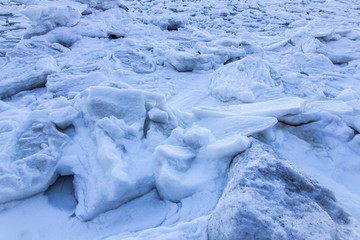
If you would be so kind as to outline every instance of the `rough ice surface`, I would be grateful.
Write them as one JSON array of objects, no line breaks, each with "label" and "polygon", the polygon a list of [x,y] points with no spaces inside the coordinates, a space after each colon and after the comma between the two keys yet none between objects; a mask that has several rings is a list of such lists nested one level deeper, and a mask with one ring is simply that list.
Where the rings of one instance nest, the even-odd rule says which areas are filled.
[{"label": "rough ice surface", "polygon": [[57,174],[56,170],[56,166],[62,153],[62,150],[69,139],[67,136],[57,131],[55,127],[48,120],[49,111],[34,111],[27,116],[20,124],[13,129],[6,144],[2,144],[1,149],[1,163],[0,167],[1,171],[0,186],[0,202],[3,203],[11,200],[15,200],[24,198],[45,190],[54,181]]},{"label": "rough ice surface", "polygon": [[278,96],[282,91],[282,83],[275,69],[268,63],[262,59],[256,57],[248,56],[238,61],[227,65],[213,73],[212,80],[210,87],[212,95],[222,101],[229,101],[233,99],[237,99],[243,102],[253,102],[257,99],[262,100],[267,99],[271,99],[273,95]]},{"label": "rough ice surface", "polygon": [[2,0],[0,4],[0,239],[309,239],[359,239],[360,201],[360,149],[360,52],[359,5],[357,1],[324,0],[294,1],[213,1],[51,0]]},{"label": "rough ice surface", "polygon": [[26,38],[31,38],[32,36],[41,35],[57,27],[61,26],[65,26],[70,27],[75,25],[79,22],[82,12],[86,9],[86,5],[78,4],[76,2],[68,1],[58,2],[60,1],[45,1],[40,5],[30,6],[24,9],[22,13],[32,21],[32,25],[24,36]]},{"label": "rough ice surface", "polygon": [[[50,56],[44,56],[42,57],[36,57],[24,59],[16,59],[8,61],[2,68],[0,75],[0,99],[10,97],[19,92],[26,90],[30,90],[41,87],[45,85],[47,76],[54,73],[59,71],[58,67],[56,63],[55,59]],[[13,71],[14,69],[18,69],[17,71]]]},{"label": "rough ice surface", "polygon": [[288,161],[277,155],[272,149],[257,141],[253,141],[251,147],[243,154],[235,158],[229,171],[227,184],[216,208],[210,218],[208,228],[209,239],[289,239],[356,239],[360,237],[360,225],[356,225],[353,231],[354,220],[336,203],[335,198],[331,191],[322,187],[315,181],[305,175]]}]

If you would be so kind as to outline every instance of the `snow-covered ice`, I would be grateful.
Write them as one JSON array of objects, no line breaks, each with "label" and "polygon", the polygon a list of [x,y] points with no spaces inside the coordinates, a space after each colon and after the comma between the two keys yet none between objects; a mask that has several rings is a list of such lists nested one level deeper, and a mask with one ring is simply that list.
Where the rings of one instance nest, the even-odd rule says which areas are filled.
[{"label": "snow-covered ice", "polygon": [[2,0],[0,4],[0,239],[351,239],[359,239],[360,201],[360,83],[360,37],[359,4],[357,0],[342,1],[338,0],[274,1],[267,0],[195,1],[71,0]]}]

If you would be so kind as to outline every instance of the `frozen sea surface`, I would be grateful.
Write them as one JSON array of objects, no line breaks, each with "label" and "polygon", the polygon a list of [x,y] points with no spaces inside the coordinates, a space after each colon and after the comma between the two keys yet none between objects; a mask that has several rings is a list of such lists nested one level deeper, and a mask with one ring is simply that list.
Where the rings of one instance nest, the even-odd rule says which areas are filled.
[{"label": "frozen sea surface", "polygon": [[360,62],[360,2],[356,0],[293,0],[199,1],[71,0],[1,0],[0,5],[0,239],[360,239]]}]

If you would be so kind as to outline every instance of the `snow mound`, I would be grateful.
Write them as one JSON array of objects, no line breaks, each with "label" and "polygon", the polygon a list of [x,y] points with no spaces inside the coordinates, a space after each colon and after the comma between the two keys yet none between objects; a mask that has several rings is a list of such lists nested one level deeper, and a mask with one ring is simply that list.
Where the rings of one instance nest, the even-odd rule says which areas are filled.
[{"label": "snow mound", "polygon": [[248,56],[243,59],[226,65],[219,69],[213,73],[210,88],[212,95],[222,101],[228,101],[236,99],[245,102],[252,102],[263,99],[270,99],[282,93],[282,83],[276,71],[268,62],[256,57]]},{"label": "snow mound", "polygon": [[289,162],[281,158],[269,147],[259,142],[254,140],[250,148],[244,153],[235,158],[228,175],[228,182],[216,208],[210,218],[208,226],[208,239],[320,239],[358,239],[360,233],[358,223],[338,205],[332,192],[322,187],[315,181],[304,175]]}]

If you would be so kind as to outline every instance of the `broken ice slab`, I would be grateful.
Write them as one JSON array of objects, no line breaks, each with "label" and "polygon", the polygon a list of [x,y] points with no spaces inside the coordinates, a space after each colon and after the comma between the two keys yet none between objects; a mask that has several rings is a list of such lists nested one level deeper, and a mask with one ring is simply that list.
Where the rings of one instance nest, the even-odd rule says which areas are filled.
[{"label": "broken ice slab", "polygon": [[[22,59],[15,59],[10,61],[3,66],[0,75],[0,99],[10,97],[14,95],[19,92],[26,90],[30,90],[41,87],[45,86],[47,76],[51,74],[60,71],[56,63],[55,59],[50,56],[41,56],[39,57],[28,58]],[[14,71],[15,68],[18,71]]]},{"label": "broken ice slab", "polygon": [[277,72],[271,64],[259,58],[248,56],[241,60],[230,63],[220,68],[212,73],[210,88],[212,96],[213,96],[221,101],[225,102],[237,99],[243,102],[255,102],[260,99],[271,99],[275,96],[278,97],[282,92],[282,82]]},{"label": "broken ice slab", "polygon": [[48,121],[49,112],[45,110],[40,111],[34,111],[27,116],[22,117],[26,119],[19,124],[18,128],[10,129],[12,126],[10,121],[7,127],[10,130],[8,136],[8,141],[1,145],[0,155],[0,203],[21,199],[25,198],[46,190],[53,181],[56,176],[56,165],[62,153],[62,150],[69,140],[67,136],[56,130],[55,126]]},{"label": "broken ice slab", "polygon": [[261,132],[273,126],[277,123],[277,119],[274,117],[247,116],[246,116],[232,116],[228,117],[220,118],[213,117],[205,118],[201,120],[194,123],[194,126],[198,126],[206,128],[210,130],[214,136],[218,139],[223,139],[230,136],[234,135],[238,135],[249,136],[255,133]]},{"label": "broken ice slab", "polygon": [[70,106],[65,106],[67,107],[60,108],[53,111],[49,114],[49,120],[55,124],[58,127],[62,129],[65,129],[72,124],[73,121],[78,117],[79,113],[79,112],[72,107]]},{"label": "broken ice slab", "polygon": [[269,101],[247,104],[233,105],[218,107],[196,107],[192,110],[195,116],[200,119],[210,117],[214,118],[219,117],[239,115],[242,116],[260,116],[273,117],[278,118],[287,115],[292,115],[301,113],[303,111],[306,100],[300,98],[294,97],[288,97]]},{"label": "broken ice slab", "polygon": [[140,124],[144,123],[146,115],[144,96],[142,91],[134,90],[128,90],[118,89],[107,87],[89,87],[89,93],[87,101],[87,109],[91,116],[96,119],[100,119],[104,117],[108,117],[113,116],[119,119],[124,119],[125,122],[131,125],[136,122]]},{"label": "broken ice slab", "polygon": [[345,120],[348,125],[354,127],[355,129],[359,126],[356,123],[356,119],[351,115],[354,113],[354,109],[350,105],[343,101],[335,101],[318,101],[310,102],[306,104],[302,113],[295,115],[289,115],[279,118],[279,120],[288,124],[293,125],[298,125],[315,121],[319,121],[320,119],[329,118],[333,118],[334,114],[340,117]]},{"label": "broken ice slab", "polygon": [[339,101],[316,101],[306,104],[305,108],[305,112],[309,112],[326,111],[339,115],[350,114],[354,113],[353,112],[353,108],[346,103],[347,102]]}]

